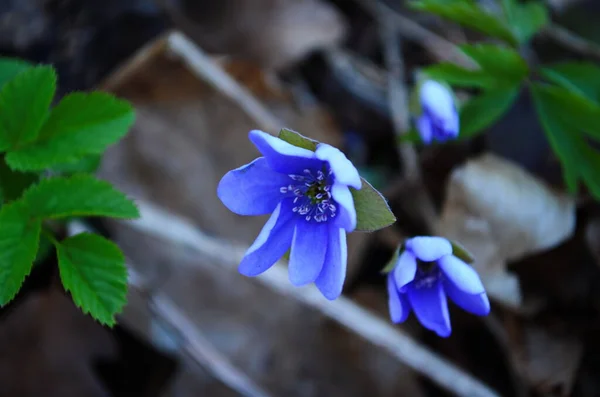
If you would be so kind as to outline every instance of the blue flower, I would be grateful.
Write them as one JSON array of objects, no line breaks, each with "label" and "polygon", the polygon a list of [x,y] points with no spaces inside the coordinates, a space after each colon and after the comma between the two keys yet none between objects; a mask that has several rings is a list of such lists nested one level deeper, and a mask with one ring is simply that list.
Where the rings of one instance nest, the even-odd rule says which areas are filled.
[{"label": "blue flower", "polygon": [[239,266],[239,273],[250,277],[259,275],[267,270],[291,248],[289,263],[289,280],[294,285],[299,286],[314,282],[323,295],[330,300],[337,298],[341,293],[346,273],[347,254],[346,233],[355,230],[357,220],[353,199],[349,187],[360,189],[362,184],[358,171],[342,152],[330,145],[319,143],[315,152],[294,146],[283,140],[258,130],[249,132],[249,138],[263,155],[250,163],[227,173],[218,184],[217,195],[229,210],[240,215],[272,214],[253,244],[249,248]]},{"label": "blue flower", "polygon": [[443,85],[433,80],[427,80],[420,86],[419,97],[422,113],[416,122],[417,128],[423,142],[428,144],[433,141],[444,142],[448,140],[455,139],[459,133],[459,118],[452,92]]},{"label": "blue flower", "polygon": [[447,296],[463,309],[477,315],[487,315],[490,311],[490,304],[482,283],[476,271],[470,266],[452,254],[452,244],[447,240],[440,237],[415,237],[405,242],[405,249],[399,256],[396,267],[388,274],[387,283],[390,315],[393,322],[398,323],[405,321],[412,308],[417,318],[425,328],[432,330],[442,337],[448,337],[451,333],[451,328],[447,300]]}]

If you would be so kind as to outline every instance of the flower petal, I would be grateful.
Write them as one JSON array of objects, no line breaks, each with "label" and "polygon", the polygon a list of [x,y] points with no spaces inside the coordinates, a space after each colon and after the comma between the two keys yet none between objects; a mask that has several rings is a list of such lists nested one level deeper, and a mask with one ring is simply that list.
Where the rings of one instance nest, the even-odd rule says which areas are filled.
[{"label": "flower petal", "polygon": [[427,144],[431,143],[432,139],[432,125],[428,116],[425,112],[422,116],[417,119],[417,130],[423,142]]},{"label": "flower petal", "polygon": [[448,280],[454,284],[459,289],[468,294],[477,294],[484,293],[485,291],[484,287],[477,273],[472,267],[453,255],[446,255],[438,260],[438,264],[441,269]]},{"label": "flower petal", "polygon": [[433,331],[442,337],[448,337],[451,333],[451,328],[447,300],[445,293],[443,289],[442,283],[438,281],[434,283],[431,287],[409,288],[407,293],[409,301],[419,321],[424,327]]},{"label": "flower petal", "polygon": [[457,288],[453,283],[448,280],[444,280],[444,288],[449,298],[456,304],[463,309],[475,315],[484,316],[490,313],[490,303],[486,293],[474,294],[469,294]]},{"label": "flower petal", "polygon": [[267,270],[279,259],[284,255],[291,245],[294,228],[294,223],[297,219],[296,214],[293,213],[289,202],[284,201],[278,205],[254,242],[247,251],[238,268],[239,272],[244,275],[252,277],[260,274]]},{"label": "flower petal", "polygon": [[354,188],[360,190],[362,186],[362,182],[359,174],[357,170],[354,166],[340,150],[327,144],[319,143],[315,154],[318,159],[328,162],[329,165],[335,177],[335,181],[337,182]]},{"label": "flower petal", "polygon": [[392,275],[388,274],[387,280],[388,298],[389,311],[392,322],[396,323],[400,323],[404,322],[407,318],[410,312],[410,305],[405,295],[399,292],[397,288]]},{"label": "flower petal", "polygon": [[301,174],[304,169],[321,169],[323,162],[317,159],[315,153],[307,149],[296,147],[281,139],[259,130],[252,130],[249,134],[249,138],[266,159],[269,166],[275,171],[287,174]]},{"label": "flower petal", "polygon": [[417,268],[417,262],[415,256],[409,251],[405,250],[399,257],[397,264],[393,271],[393,277],[398,289],[402,288],[406,285],[414,280],[416,274]]},{"label": "flower petal", "polygon": [[330,226],[327,250],[323,267],[319,275],[315,281],[316,286],[327,299],[332,300],[336,299],[341,295],[346,275],[347,259],[347,250],[346,233],[344,229]]},{"label": "flower petal", "polygon": [[334,183],[331,189],[332,196],[337,205],[337,216],[336,214],[335,224],[349,232],[355,231],[357,221],[353,198],[348,187],[342,184]]},{"label": "flower petal", "polygon": [[279,190],[283,186],[287,186],[291,180],[287,175],[275,172],[269,167],[264,157],[260,157],[252,162],[243,166],[228,172],[221,180],[217,188],[217,195],[226,207],[233,212],[240,215],[264,215],[272,212],[282,199],[283,197]]},{"label": "flower petal", "polygon": [[328,242],[328,234],[330,226],[326,221],[321,223],[306,221],[300,217],[296,224],[293,236],[292,246],[289,263],[289,278],[291,283],[296,286],[299,286],[314,282],[321,272],[324,265]]},{"label": "flower petal", "polygon": [[439,237],[421,236],[423,237],[415,237],[410,239],[405,242],[406,249],[412,251],[415,256],[420,260],[428,262],[435,261],[444,256],[452,253],[452,247],[449,241],[445,238]]}]

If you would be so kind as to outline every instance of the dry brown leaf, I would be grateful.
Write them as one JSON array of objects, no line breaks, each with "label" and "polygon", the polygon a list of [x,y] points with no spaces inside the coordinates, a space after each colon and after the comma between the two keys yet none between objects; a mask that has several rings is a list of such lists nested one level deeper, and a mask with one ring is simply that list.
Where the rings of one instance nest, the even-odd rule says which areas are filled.
[{"label": "dry brown leaf", "polygon": [[468,162],[452,172],[447,189],[447,195],[438,228],[439,234],[459,242],[472,252],[476,258],[474,265],[481,275],[491,297],[511,307],[521,307],[522,301],[518,280],[515,276],[506,272],[505,268],[506,262],[516,260],[525,256],[551,248],[571,236],[575,226],[575,202],[571,197],[553,191],[540,181],[513,163],[491,154],[486,154]]}]

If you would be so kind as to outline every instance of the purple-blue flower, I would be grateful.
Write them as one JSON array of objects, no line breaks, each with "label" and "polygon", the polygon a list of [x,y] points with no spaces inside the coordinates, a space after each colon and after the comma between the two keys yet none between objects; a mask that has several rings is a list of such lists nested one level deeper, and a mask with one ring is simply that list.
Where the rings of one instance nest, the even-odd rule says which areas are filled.
[{"label": "purple-blue flower", "polygon": [[448,140],[455,139],[459,133],[459,117],[452,92],[443,85],[433,80],[427,80],[420,85],[419,97],[422,113],[416,122],[416,126],[423,142],[428,144],[433,141],[444,142]]},{"label": "purple-blue flower", "polygon": [[471,266],[452,254],[452,244],[447,240],[440,237],[415,237],[405,242],[405,250],[400,254],[395,268],[388,274],[387,283],[390,315],[393,322],[398,323],[404,322],[412,309],[420,323],[426,328],[436,332],[439,336],[448,337],[451,333],[451,328],[447,300],[447,296],[462,309],[477,315],[487,315],[490,311],[490,304],[482,283],[477,273]]},{"label": "purple-blue flower", "polygon": [[319,143],[315,152],[294,146],[283,140],[258,130],[249,132],[249,138],[263,155],[250,163],[227,173],[219,183],[217,193],[222,202],[233,212],[240,215],[257,215],[272,214],[239,265],[239,272],[247,276],[256,276],[267,270],[291,248],[289,263],[289,280],[294,285],[299,286],[314,282],[323,295],[330,300],[337,298],[341,293],[346,273],[347,256],[346,233],[355,230],[357,220],[353,199],[349,187],[360,189],[362,184],[358,171],[342,152],[330,145]]}]

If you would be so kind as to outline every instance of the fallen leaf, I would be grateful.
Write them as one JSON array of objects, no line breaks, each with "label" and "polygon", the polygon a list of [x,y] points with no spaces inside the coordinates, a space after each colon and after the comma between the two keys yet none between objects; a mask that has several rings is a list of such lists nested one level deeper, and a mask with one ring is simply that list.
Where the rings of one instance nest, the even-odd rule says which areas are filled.
[{"label": "fallen leaf", "polygon": [[491,154],[485,154],[452,171],[447,188],[447,195],[437,230],[439,234],[459,242],[475,255],[474,266],[480,274],[490,297],[512,308],[520,308],[523,303],[518,279],[514,275],[507,273],[505,268],[508,261],[514,261],[528,255],[546,250],[557,245],[571,236],[575,227],[575,201],[569,196],[556,192],[515,164]]}]

